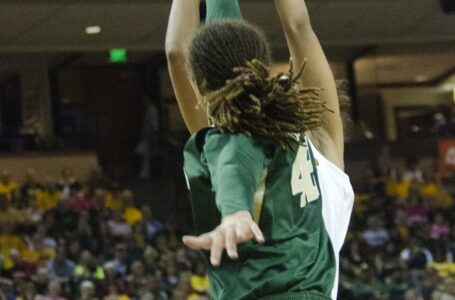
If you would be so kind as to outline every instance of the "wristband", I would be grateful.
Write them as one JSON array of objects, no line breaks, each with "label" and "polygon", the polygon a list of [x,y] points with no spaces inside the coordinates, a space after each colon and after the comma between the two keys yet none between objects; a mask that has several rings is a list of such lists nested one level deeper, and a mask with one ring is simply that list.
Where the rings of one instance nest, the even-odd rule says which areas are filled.
[{"label": "wristband", "polygon": [[243,19],[240,8],[238,0],[206,0],[207,13],[206,20],[206,25],[220,20],[227,19]]}]

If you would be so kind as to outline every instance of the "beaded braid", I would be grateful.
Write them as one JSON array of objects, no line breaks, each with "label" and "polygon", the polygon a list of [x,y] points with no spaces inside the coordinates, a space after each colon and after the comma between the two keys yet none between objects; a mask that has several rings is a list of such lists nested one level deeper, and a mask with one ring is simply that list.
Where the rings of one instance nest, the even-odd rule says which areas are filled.
[{"label": "beaded braid", "polygon": [[269,71],[266,65],[256,58],[247,62],[246,66],[233,68],[233,72],[239,75],[235,78],[228,80],[224,86],[209,93],[201,99],[199,106],[207,108],[211,123],[223,132],[242,133],[248,136],[259,136],[270,140],[284,148],[297,142],[295,135],[320,126],[322,123],[321,114],[331,110],[326,106],[326,102],[320,99],[320,89],[312,87],[301,88],[297,82],[304,70],[305,63],[295,75],[291,59],[289,75],[281,73],[274,77],[270,77]]}]

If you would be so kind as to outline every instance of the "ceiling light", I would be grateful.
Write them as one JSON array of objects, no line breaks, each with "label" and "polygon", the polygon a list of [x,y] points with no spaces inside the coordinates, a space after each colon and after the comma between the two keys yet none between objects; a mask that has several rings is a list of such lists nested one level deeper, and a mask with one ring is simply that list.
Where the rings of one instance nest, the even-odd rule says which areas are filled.
[{"label": "ceiling light", "polygon": [[101,31],[101,27],[99,26],[87,26],[85,29],[86,34],[92,35],[97,34],[99,34]]}]

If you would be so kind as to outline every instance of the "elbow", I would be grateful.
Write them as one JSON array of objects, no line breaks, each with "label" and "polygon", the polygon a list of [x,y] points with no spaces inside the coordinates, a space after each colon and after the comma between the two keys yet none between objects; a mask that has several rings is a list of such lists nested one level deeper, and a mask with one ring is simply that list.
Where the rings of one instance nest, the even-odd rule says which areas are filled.
[{"label": "elbow", "polygon": [[168,63],[174,64],[178,64],[185,63],[186,61],[186,52],[179,49],[166,49],[166,56]]},{"label": "elbow", "polygon": [[170,62],[181,62],[186,60],[186,54],[184,50],[179,48],[170,48],[166,47],[165,51],[167,59]]},{"label": "elbow", "polygon": [[181,61],[185,59],[187,53],[187,49],[181,45],[180,45],[174,41],[166,40],[165,47],[165,51],[168,61]]},{"label": "elbow", "polygon": [[184,56],[182,51],[177,50],[173,49],[168,50],[167,48],[166,51],[166,56],[168,61],[177,61],[181,60]]}]

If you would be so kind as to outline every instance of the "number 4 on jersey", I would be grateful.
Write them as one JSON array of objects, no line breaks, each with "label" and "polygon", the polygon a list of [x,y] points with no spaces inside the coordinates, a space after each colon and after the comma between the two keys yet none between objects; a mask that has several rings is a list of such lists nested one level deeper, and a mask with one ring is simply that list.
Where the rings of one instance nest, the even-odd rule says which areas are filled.
[{"label": "number 4 on jersey", "polygon": [[310,152],[308,146],[306,147],[300,146],[295,160],[293,164],[291,184],[293,196],[294,195],[302,194],[301,195],[300,207],[305,207],[307,203],[309,203],[319,199],[320,195],[319,189],[318,189],[315,176],[315,170],[313,164],[311,160]]}]

